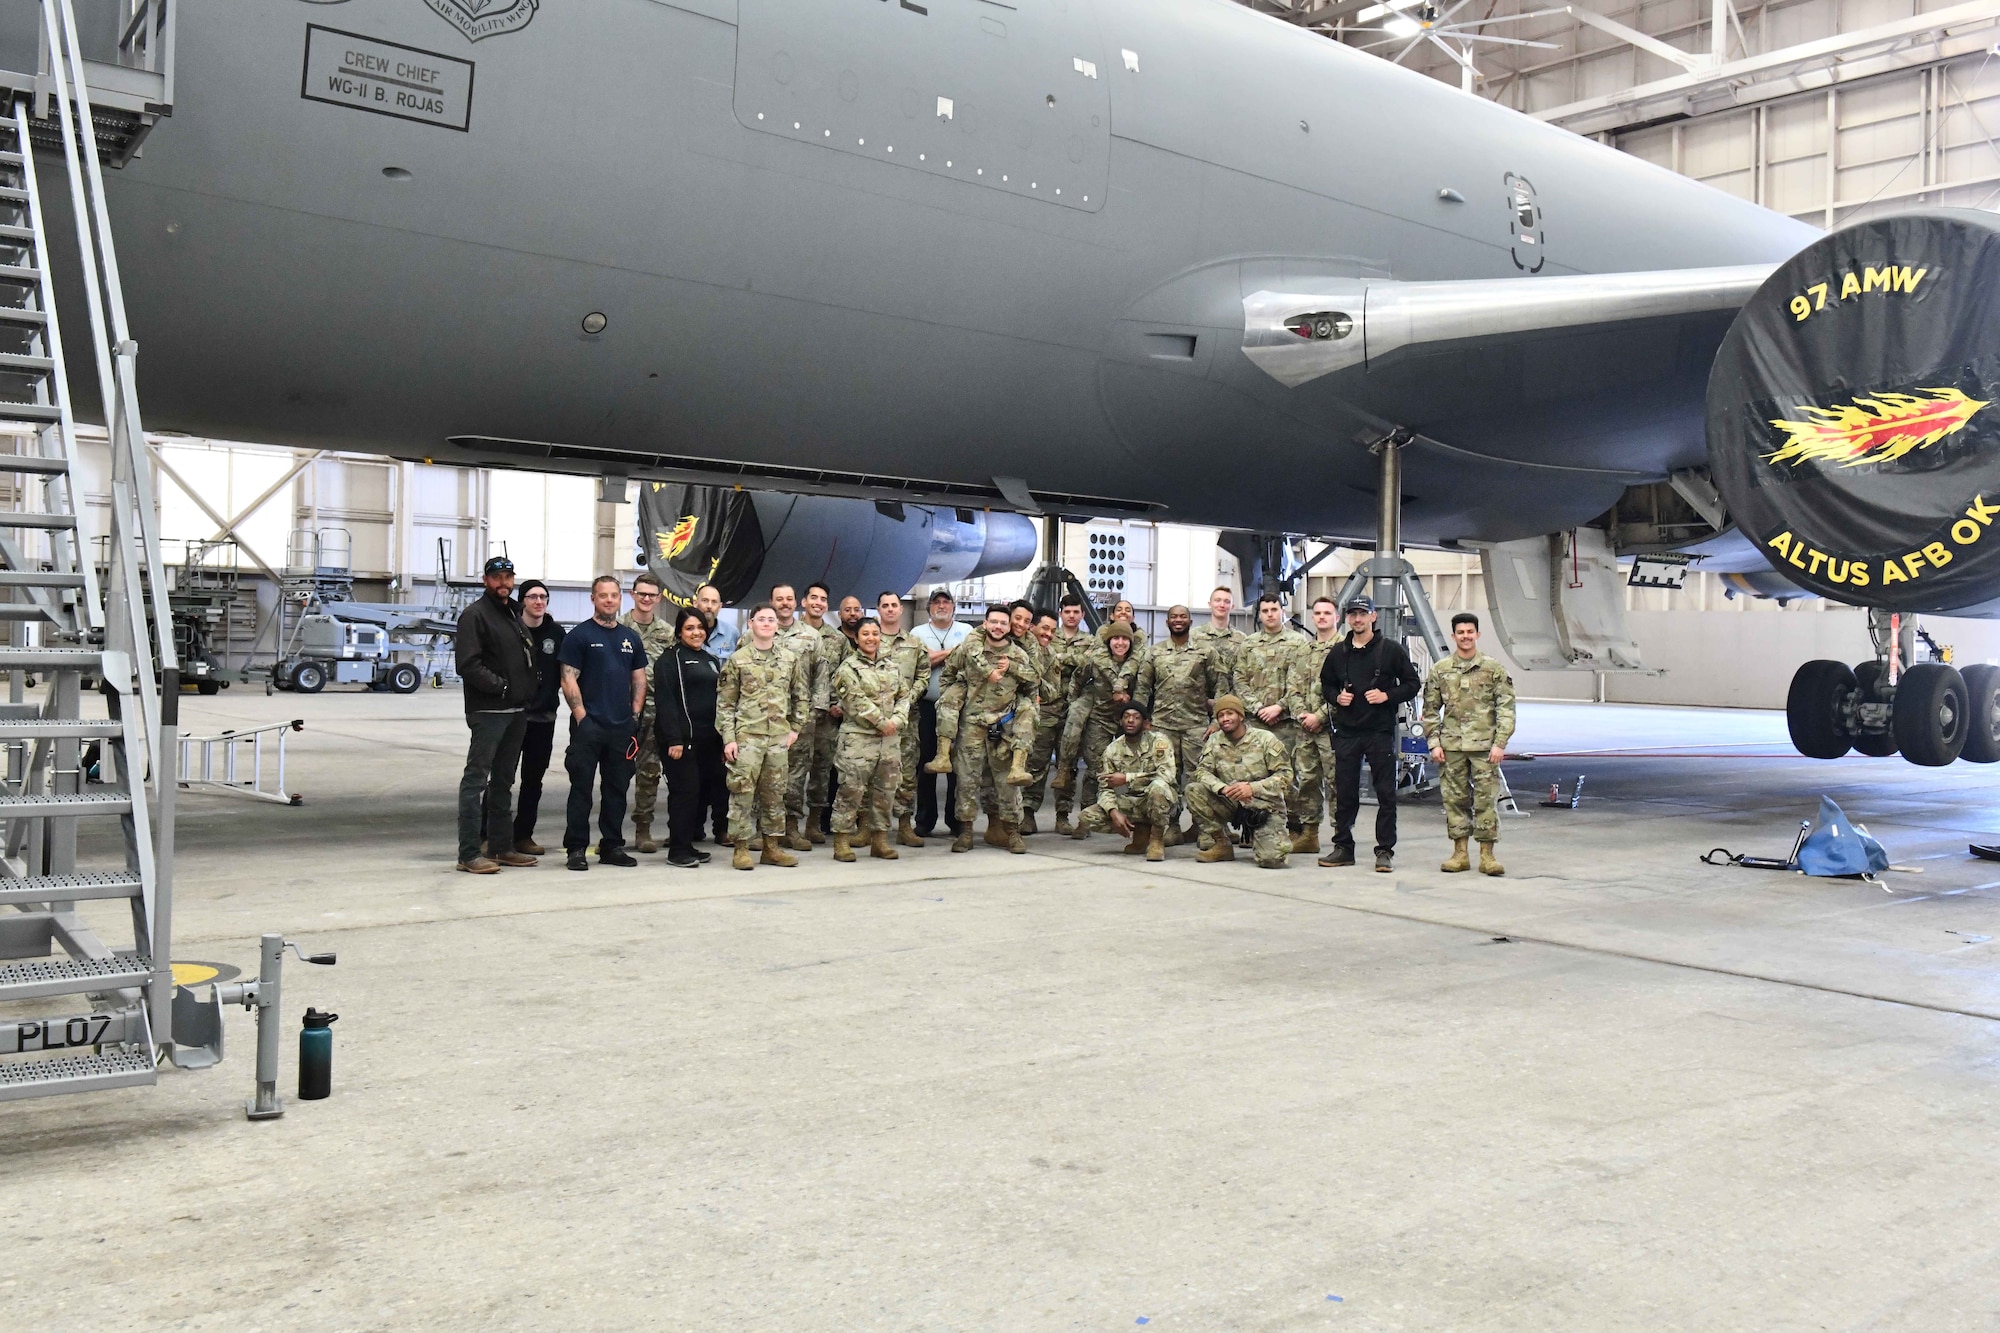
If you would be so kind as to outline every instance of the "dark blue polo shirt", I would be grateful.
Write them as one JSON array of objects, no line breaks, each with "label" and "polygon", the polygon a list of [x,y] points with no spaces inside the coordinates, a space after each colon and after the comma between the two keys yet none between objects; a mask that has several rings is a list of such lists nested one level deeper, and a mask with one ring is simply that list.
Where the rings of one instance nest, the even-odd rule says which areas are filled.
[{"label": "dark blue polo shirt", "polygon": [[557,656],[560,663],[578,670],[580,694],[588,719],[610,728],[629,727],[635,719],[632,710],[632,673],[648,667],[643,642],[635,631],[619,624],[606,629],[593,618],[565,631]]}]

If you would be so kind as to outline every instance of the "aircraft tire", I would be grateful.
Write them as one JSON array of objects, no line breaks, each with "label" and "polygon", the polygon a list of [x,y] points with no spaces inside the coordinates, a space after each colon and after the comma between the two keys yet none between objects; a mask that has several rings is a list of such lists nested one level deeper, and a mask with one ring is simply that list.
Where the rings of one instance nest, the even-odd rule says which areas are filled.
[{"label": "aircraft tire", "polygon": [[1849,751],[1851,740],[1838,714],[1845,697],[1856,689],[1855,673],[1842,662],[1824,659],[1805,662],[1795,673],[1789,689],[1786,707],[1789,734],[1796,749],[1807,758],[1838,759]]},{"label": "aircraft tire", "polygon": [[1976,763],[1992,763],[2000,760],[2000,667],[1983,663],[1966,667],[1962,672],[1967,694],[1968,722],[1966,740],[1959,758]]},{"label": "aircraft tire", "polygon": [[1963,750],[1970,718],[1966,681],[1957,670],[1943,663],[1919,663],[1904,670],[1896,687],[1892,725],[1901,753],[1910,762],[1921,766],[1940,767],[1953,763]]},{"label": "aircraft tire", "polygon": [[[1872,757],[1887,757],[1897,754],[1897,742],[1892,728],[1881,733],[1856,732],[1851,737],[1853,748],[1861,754]],[[1854,673],[1863,699],[1872,695],[1883,664],[1872,658],[1855,665]]]}]

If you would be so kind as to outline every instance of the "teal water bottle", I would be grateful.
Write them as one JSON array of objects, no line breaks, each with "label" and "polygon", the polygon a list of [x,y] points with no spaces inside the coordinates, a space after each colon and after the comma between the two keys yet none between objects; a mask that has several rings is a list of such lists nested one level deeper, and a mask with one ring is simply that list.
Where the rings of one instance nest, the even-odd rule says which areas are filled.
[{"label": "teal water bottle", "polygon": [[298,1096],[300,1100],[326,1099],[330,1096],[333,1041],[330,1025],[337,1020],[338,1014],[322,1012],[309,1007],[305,1014],[299,1042],[299,1081]]}]

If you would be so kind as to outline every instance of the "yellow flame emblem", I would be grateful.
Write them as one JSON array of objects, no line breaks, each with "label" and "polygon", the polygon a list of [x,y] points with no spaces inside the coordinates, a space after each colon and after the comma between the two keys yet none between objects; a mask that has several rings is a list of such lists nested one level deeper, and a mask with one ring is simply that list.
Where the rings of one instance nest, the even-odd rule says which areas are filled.
[{"label": "yellow flame emblem", "polygon": [[1771,419],[1770,424],[1786,433],[1783,446],[1763,457],[1769,462],[1796,465],[1809,460],[1851,467],[1867,463],[1892,461],[1962,430],[1974,415],[1990,403],[1972,399],[1956,388],[1929,388],[1913,394],[1885,392],[1829,408],[1802,405],[1796,409],[1806,420]]},{"label": "yellow flame emblem", "polygon": [[656,535],[662,557],[670,561],[681,554],[690,544],[698,522],[698,515],[682,516],[670,532]]}]

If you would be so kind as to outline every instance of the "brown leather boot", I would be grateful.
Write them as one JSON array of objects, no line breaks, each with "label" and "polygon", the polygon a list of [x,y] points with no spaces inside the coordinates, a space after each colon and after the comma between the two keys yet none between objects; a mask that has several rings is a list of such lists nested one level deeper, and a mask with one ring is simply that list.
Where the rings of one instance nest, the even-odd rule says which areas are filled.
[{"label": "brown leather boot", "polygon": [[1320,849],[1320,840],[1317,826],[1310,829],[1301,830],[1294,839],[1291,848],[1292,853],[1318,853]]},{"label": "brown leather boot", "polygon": [[890,860],[899,859],[899,853],[890,844],[886,831],[877,830],[870,833],[869,846],[871,858]]},{"label": "brown leather boot", "polygon": [[794,867],[798,864],[797,859],[781,846],[778,838],[774,836],[767,836],[764,841],[764,849],[761,856],[762,864],[784,867]]},{"label": "brown leather boot", "polygon": [[1467,850],[1468,838],[1458,836],[1454,841],[1454,852],[1440,865],[1440,870],[1446,873],[1460,873],[1471,869]]},{"label": "brown leather boot", "polygon": [[508,850],[490,858],[503,867],[511,867],[522,868],[535,866],[539,863],[536,858],[523,853]]},{"label": "brown leather boot", "polygon": [[1128,845],[1121,849],[1122,853],[1136,855],[1144,853],[1149,839],[1149,826],[1143,823],[1133,825],[1133,830]]},{"label": "brown leather boot", "polygon": [[530,838],[516,840],[515,850],[523,854],[538,857],[546,853],[547,848]]},{"label": "brown leather boot", "polygon": [[1028,849],[1016,826],[1012,823],[1003,823],[1001,827],[1003,840],[1001,845],[1009,852],[1013,854],[1025,854]]},{"label": "brown leather boot", "polygon": [[947,737],[938,737],[936,756],[932,761],[924,766],[924,771],[934,774],[950,774],[954,771],[951,756],[953,741]]},{"label": "brown leather boot", "polygon": [[949,850],[954,853],[963,853],[972,850],[974,843],[974,835],[970,821],[962,825],[960,831],[951,844]]},{"label": "brown leather boot", "polygon": [[811,845],[824,845],[827,837],[821,830],[830,812],[826,806],[809,812],[804,831]]},{"label": "brown leather boot", "polygon": [[1490,876],[1502,876],[1505,872],[1504,867],[1494,855],[1495,843],[1491,841],[1480,841],[1479,846],[1479,873]]},{"label": "brown leather boot", "polygon": [[1005,780],[1006,785],[1020,787],[1030,785],[1034,779],[1027,766],[1027,751],[1018,745],[1013,748],[1011,764]]},{"label": "brown leather boot", "polygon": [[635,821],[633,850],[647,854],[658,853],[659,843],[652,837],[651,821]]},{"label": "brown leather boot", "polygon": [[1198,852],[1195,858],[1197,862],[1204,864],[1235,860],[1235,850],[1233,842],[1225,835],[1216,837],[1208,848]]},{"label": "brown leather boot", "polygon": [[733,844],[731,863],[733,869],[741,871],[753,870],[756,860],[751,851],[748,839],[736,839]]},{"label": "brown leather boot", "polygon": [[783,845],[793,851],[809,851],[813,844],[805,835],[797,818],[788,815]]},{"label": "brown leather boot", "polygon": [[901,846],[912,847],[923,847],[926,841],[914,831],[912,815],[904,814],[899,821],[897,833],[897,841]]},{"label": "brown leather boot", "polygon": [[1148,841],[1145,854],[1148,862],[1160,862],[1165,860],[1164,831],[1161,825],[1149,825],[1148,830]]}]

